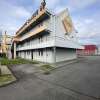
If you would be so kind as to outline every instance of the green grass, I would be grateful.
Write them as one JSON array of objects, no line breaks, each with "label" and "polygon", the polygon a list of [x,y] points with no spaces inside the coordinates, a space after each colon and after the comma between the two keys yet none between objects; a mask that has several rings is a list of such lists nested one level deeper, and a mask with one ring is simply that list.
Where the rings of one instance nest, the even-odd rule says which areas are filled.
[{"label": "green grass", "polygon": [[46,64],[44,65],[41,66],[41,67],[44,72],[44,74],[50,74],[50,71],[55,67],[50,66],[52,65]]},{"label": "green grass", "polygon": [[6,85],[16,80],[14,76],[12,75],[1,75],[0,78],[0,86]]},{"label": "green grass", "polygon": [[3,65],[9,65],[22,64],[28,64],[26,63],[34,64],[38,64],[38,62],[36,61],[32,61],[19,58],[15,59],[11,59],[3,58],[0,60],[2,66]]}]

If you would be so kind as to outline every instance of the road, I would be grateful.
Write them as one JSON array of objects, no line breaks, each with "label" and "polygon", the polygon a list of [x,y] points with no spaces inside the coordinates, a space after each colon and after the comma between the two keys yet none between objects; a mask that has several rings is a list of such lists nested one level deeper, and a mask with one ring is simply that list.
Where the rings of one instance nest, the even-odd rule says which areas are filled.
[{"label": "road", "polygon": [[36,68],[32,65],[29,64],[25,65],[14,66],[12,67],[12,71],[14,72],[18,79],[18,81],[17,82],[5,87],[0,88],[0,100],[99,100],[100,96],[100,57],[98,56],[99,57],[93,56],[95,57],[87,57],[78,61],[78,62],[72,64],[66,65],[60,68],[53,71],[52,72],[50,75],[44,75],[40,73],[37,73]]}]

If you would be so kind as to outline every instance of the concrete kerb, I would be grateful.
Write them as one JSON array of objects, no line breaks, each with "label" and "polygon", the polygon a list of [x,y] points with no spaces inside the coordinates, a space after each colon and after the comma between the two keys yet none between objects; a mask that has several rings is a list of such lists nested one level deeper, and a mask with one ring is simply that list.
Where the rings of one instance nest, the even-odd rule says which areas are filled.
[{"label": "concrete kerb", "polygon": [[50,65],[55,67],[49,71],[51,71],[62,68],[63,67],[65,67],[65,65],[69,65],[75,63],[79,62],[78,61],[78,59],[74,59],[72,60],[66,61],[54,64],[52,64]]},{"label": "concrete kerb", "polygon": [[64,67],[66,66],[64,65],[69,65],[75,63],[79,61],[79,57],[78,59],[76,59],[65,61],[56,63],[50,64],[52,63],[42,63],[42,62],[38,64],[34,65],[37,67],[38,67],[39,70],[40,66],[47,64],[53,67],[53,68],[49,70],[50,72],[57,69]]},{"label": "concrete kerb", "polygon": [[[6,87],[6,86],[16,83],[18,81],[18,79],[9,66],[6,66],[8,69],[9,70],[10,74],[8,74],[8,75],[11,75],[12,74],[15,79],[15,80],[12,81],[12,82],[9,82],[10,83],[4,84],[4,85],[0,86],[1,89],[2,87]],[[6,75],[7,75],[7,74]]]}]

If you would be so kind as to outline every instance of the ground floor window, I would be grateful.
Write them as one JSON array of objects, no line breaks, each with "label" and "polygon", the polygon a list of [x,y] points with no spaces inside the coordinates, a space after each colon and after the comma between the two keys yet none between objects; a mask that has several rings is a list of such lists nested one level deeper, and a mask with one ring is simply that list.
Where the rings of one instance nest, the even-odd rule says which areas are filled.
[{"label": "ground floor window", "polygon": [[43,50],[38,50],[39,56],[43,56]]},{"label": "ground floor window", "polygon": [[41,56],[43,56],[43,50],[41,50]]}]

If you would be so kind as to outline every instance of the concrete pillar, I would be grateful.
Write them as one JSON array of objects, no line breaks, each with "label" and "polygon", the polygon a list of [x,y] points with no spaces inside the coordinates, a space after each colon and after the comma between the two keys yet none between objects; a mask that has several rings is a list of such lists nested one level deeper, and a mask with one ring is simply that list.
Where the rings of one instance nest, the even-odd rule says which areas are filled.
[{"label": "concrete pillar", "polygon": [[14,59],[16,59],[16,42],[14,42]]},{"label": "concrete pillar", "polygon": [[54,63],[56,63],[56,47],[53,47],[54,55]]}]

